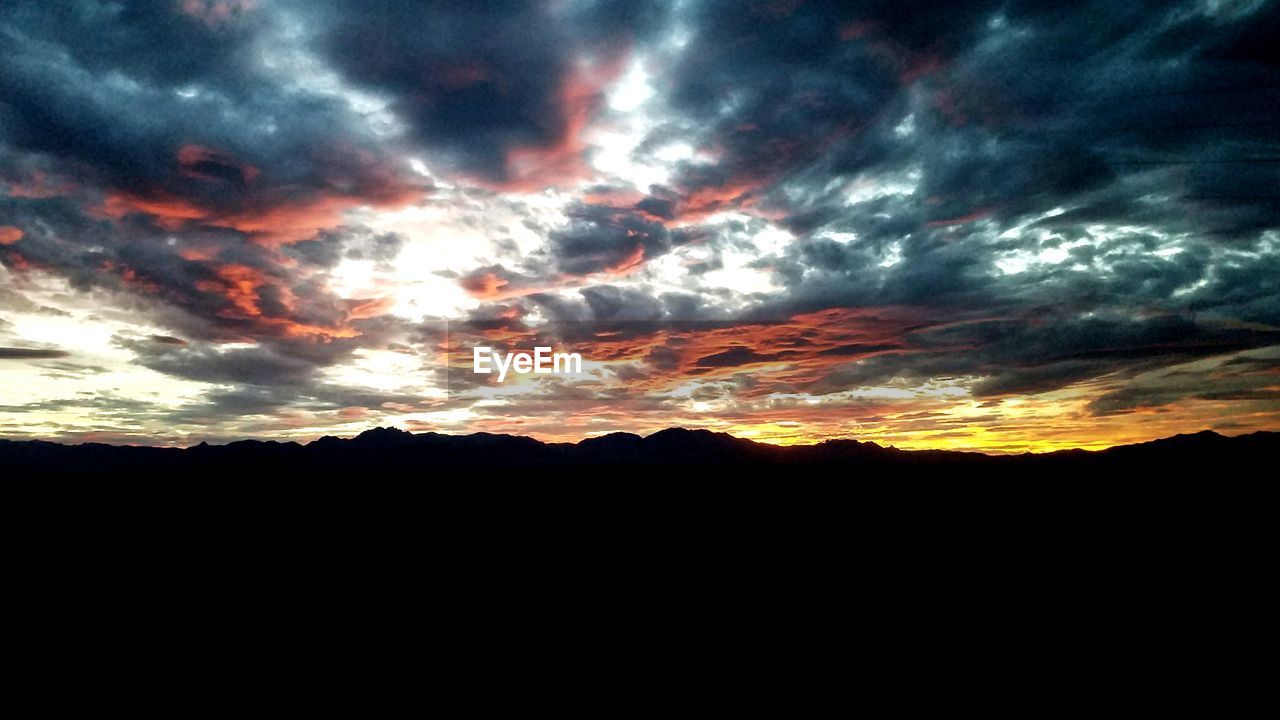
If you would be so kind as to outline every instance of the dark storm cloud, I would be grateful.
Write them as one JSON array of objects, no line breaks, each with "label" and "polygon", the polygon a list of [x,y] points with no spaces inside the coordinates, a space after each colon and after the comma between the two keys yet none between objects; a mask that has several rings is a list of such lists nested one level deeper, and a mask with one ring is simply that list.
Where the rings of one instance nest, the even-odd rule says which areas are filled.
[{"label": "dark storm cloud", "polygon": [[677,247],[703,238],[705,233],[695,229],[670,230],[660,222],[628,209],[594,204],[579,204],[567,212],[570,222],[567,228],[550,234],[550,248],[560,272],[572,275],[589,275],[602,272],[622,274]]},{"label": "dark storm cloud", "polygon": [[[309,248],[322,242],[301,243],[305,250],[284,249],[290,258],[271,248],[229,240],[224,231],[171,233],[144,223],[118,222],[84,216],[71,198],[19,199],[0,197],[0,210],[31,228],[16,247],[17,255],[0,254],[0,261],[18,271],[27,266],[53,271],[66,277],[74,288],[85,291],[95,288],[131,293],[149,303],[154,318],[182,337],[210,340],[267,339],[277,342],[310,343],[318,337],[341,337],[346,345],[376,299],[350,301],[338,298],[325,285],[326,258]],[[357,230],[325,239],[336,255],[354,249],[386,260],[399,244],[393,239]],[[5,292],[0,302],[24,313],[40,310],[29,302]]]},{"label": "dark storm cloud", "polygon": [[888,383],[896,378],[917,382],[943,378],[982,377],[972,390],[975,397],[1000,397],[1040,393],[1060,389],[1078,381],[1116,373],[1129,376],[1163,366],[1274,345],[1279,340],[1276,331],[1218,327],[1181,317],[1082,319],[1068,315],[1043,314],[1039,316],[973,322],[922,331],[905,337],[911,352],[873,357],[836,369],[807,389],[818,394]]},{"label": "dark storm cloud", "polygon": [[[334,213],[345,205],[401,202],[415,194],[414,183],[395,173],[394,165],[362,121],[342,99],[295,90],[266,63],[282,47],[269,36],[285,21],[265,9],[252,8],[212,23],[184,12],[181,2],[104,3],[85,0],[65,3],[9,3],[0,14],[7,50],[0,64],[0,137],[13,153],[39,153],[38,169],[44,177],[65,178],[72,186],[99,190],[98,215],[117,217],[139,212],[170,228],[206,224],[293,241],[335,222]],[[30,184],[29,178],[6,178],[11,182]]]},{"label": "dark storm cloud", "polygon": [[[536,313],[544,316],[552,323],[571,328],[576,327],[589,338],[592,332],[607,330],[615,335],[619,332],[629,335],[651,331],[659,327],[677,327],[684,323],[699,323],[732,322],[731,315],[708,298],[713,294],[668,292],[657,293],[644,288],[599,284],[579,289],[571,294],[544,292],[520,292],[520,296],[482,304],[468,314],[467,320],[484,321]],[[515,287],[525,283],[532,287],[531,279],[518,277],[499,267],[489,267],[462,278],[464,288],[475,288],[493,281],[489,275],[513,278]],[[480,297],[485,297],[483,293],[475,292]]]},{"label": "dark storm cloud", "polygon": [[1259,323],[1273,327],[1280,327],[1280,256],[1273,247],[1270,251],[1255,247],[1253,253],[1237,253],[1234,258],[1235,262],[1214,266],[1212,274],[1207,274],[1203,287],[1188,294],[1187,301],[1192,309],[1224,319],[1230,319],[1245,323]]},{"label": "dark storm cloud", "polygon": [[[367,130],[341,100],[299,91],[268,70],[266,34],[278,31],[280,18],[249,3],[128,2],[7,3],[0,13],[6,51],[0,62],[0,154],[3,160],[0,212],[23,233],[0,260],[16,272],[32,267],[65,276],[79,291],[97,287],[127,291],[149,299],[152,319],[186,337],[208,340],[271,338],[276,344],[304,344],[325,333],[347,334],[358,309],[335,298],[316,280],[305,251],[297,254],[303,263],[288,263],[263,246],[296,241],[339,222],[344,206],[390,202],[410,195],[412,186],[396,176]],[[200,375],[199,367],[183,370],[167,363],[162,370],[181,376]]]},{"label": "dark storm cloud", "polygon": [[590,317],[597,321],[613,322],[618,321],[649,321],[662,320],[668,318],[668,311],[662,300],[655,298],[645,291],[630,288],[626,289],[610,286],[598,286],[582,290],[580,294],[590,310]]},{"label": "dark storm cloud", "polygon": [[[374,91],[392,95],[397,113],[409,123],[416,140],[431,151],[431,161],[498,184],[522,181],[555,182],[578,160],[573,135],[598,108],[599,96],[632,43],[659,24],[665,13],[664,2],[533,3],[486,0],[462,3],[382,2],[354,13],[346,2],[305,2],[297,5],[314,27],[317,49],[352,81]],[[529,163],[544,165],[526,174],[514,153],[530,150]]]},{"label": "dark storm cloud", "polygon": [[[922,175],[914,199],[918,221],[943,225],[979,216],[1014,217],[1063,204],[1092,204],[1091,192],[1105,190],[1123,176],[1134,191],[1152,168],[1130,163],[1171,158],[1218,161],[1274,150],[1275,71],[1260,53],[1222,53],[1276,20],[1274,4],[1250,14],[1244,5],[1218,8],[1194,3],[1092,3],[1086,8],[1026,2],[962,3],[920,8],[902,3],[801,3],[781,12],[773,6],[710,2],[691,6],[692,40],[669,62],[665,100],[675,119],[655,134],[691,135],[718,160],[685,166],[676,182],[679,198],[655,198],[647,203],[660,216],[752,205],[782,206],[797,229],[810,230],[840,218],[843,208],[831,207],[824,185],[859,172],[880,173],[917,163]],[[1253,230],[1275,224],[1274,204],[1239,196],[1246,187],[1274,177],[1273,168],[1192,166],[1176,174],[1175,189],[1241,210],[1234,224]],[[1112,193],[1113,219],[1131,210],[1135,194]],[[1227,82],[1243,85],[1244,92],[1216,92]],[[770,193],[790,180],[786,194]]]},{"label": "dark storm cloud", "polygon": [[[1258,28],[1275,24],[1277,7],[1210,6],[1193,3],[1095,3],[1066,10],[1052,4],[1002,2],[941,5],[924,9],[899,3],[805,3],[785,6],[697,3],[687,12],[693,38],[665,64],[659,81],[670,120],[643,147],[649,153],[669,137],[692,138],[716,160],[685,164],[671,188],[660,188],[637,206],[659,219],[696,218],[716,209],[747,207],[782,214],[783,225],[804,236],[822,230],[858,233],[861,245],[875,248],[916,231],[949,236],[985,219],[1003,228],[1047,210],[1066,208],[1060,223],[1148,223],[1176,231],[1246,239],[1277,225],[1277,203],[1262,189],[1275,183],[1274,163],[1231,163],[1234,159],[1276,155],[1274,105],[1280,95],[1271,61],[1255,48]],[[849,204],[846,187],[860,176],[872,185],[914,170],[908,195]]]},{"label": "dark storm cloud", "polygon": [[673,117],[645,147],[660,144],[664,136],[690,136],[718,158],[713,164],[685,163],[675,181],[678,198],[656,196],[645,203],[662,217],[679,214],[694,218],[716,210],[754,204],[775,185],[808,165],[821,161],[841,172],[888,159],[892,151],[875,138],[900,117],[908,104],[902,88],[921,74],[932,70],[968,45],[990,8],[981,3],[954,3],[922,9],[902,3],[774,3],[707,2],[691,4],[684,19],[690,27],[691,41],[673,56],[663,58],[666,71],[660,81],[671,89],[663,97]]},{"label": "dark storm cloud", "polygon": [[510,253],[511,267],[501,262],[473,269],[457,279],[459,283],[469,294],[481,299],[505,299],[535,295],[562,288],[570,288],[628,275],[641,269],[645,264],[681,246],[706,240],[711,236],[700,228],[670,228],[646,214],[629,208],[597,203],[574,203],[565,210],[566,225],[555,229],[540,228],[547,240],[545,246],[528,253]]},{"label": "dark storm cloud", "polygon": [[[1276,336],[1264,328],[1216,326],[1206,320],[1185,320],[1193,312],[1269,325],[1277,322],[1275,253],[1262,234],[1280,225],[1280,207],[1269,194],[1278,179],[1276,107],[1280,94],[1275,55],[1257,40],[1280,14],[1277,4],[1091,3],[1085,7],[1023,1],[914,7],[901,3],[806,3],[790,6],[702,3],[691,6],[692,40],[662,69],[667,122],[643,146],[648,153],[672,138],[692,138],[713,160],[685,163],[669,188],[658,188],[637,206],[653,218],[696,220],[713,210],[741,208],[775,218],[799,238],[779,256],[761,258],[754,266],[771,270],[787,291],[751,312],[776,317],[828,307],[904,306],[933,308],[939,323],[965,322],[962,352],[891,355],[865,361],[832,387],[903,377],[978,376],[978,395],[1043,391],[1101,375],[1273,344]],[[1011,273],[998,268],[1013,255],[1032,265]],[[867,199],[850,199],[851,188],[872,191]]]},{"label": "dark storm cloud", "polygon": [[[386,141],[342,97],[306,90],[288,43],[281,40],[292,21],[275,3],[173,2],[103,3],[83,0],[63,3],[17,2],[0,7],[0,30],[6,46],[0,65],[0,213],[20,234],[0,250],[0,261],[16,273],[33,268],[62,275],[79,291],[102,288],[146,298],[135,305],[178,336],[199,341],[265,341],[260,351],[216,355],[195,347],[158,355],[142,344],[133,347],[145,365],[176,376],[211,381],[298,383],[319,366],[346,358],[355,347],[382,343],[387,333],[373,320],[383,299],[340,300],[328,289],[322,273],[344,255],[387,263],[395,257],[403,239],[342,225],[342,211],[352,206],[399,204],[421,196],[426,187],[409,178]],[[153,349],[174,345],[155,340]]]},{"label": "dark storm cloud", "polygon": [[1179,243],[1178,253],[1166,256],[1153,253],[1162,239],[1139,233],[1121,234],[1067,251],[1068,262],[1046,264],[1007,275],[993,267],[994,251],[1012,247],[1041,253],[1062,243],[994,243],[980,234],[934,245],[927,233],[904,240],[902,258],[890,268],[881,268],[857,246],[814,240],[798,242],[779,265],[781,276],[790,280],[788,297],[763,311],[783,316],[832,304],[926,308],[940,329],[907,336],[913,352],[872,358],[836,371],[813,390],[830,391],[886,382],[896,377],[921,381],[942,377],[983,377],[972,389],[977,396],[1043,392],[1115,372],[1135,372],[1163,365],[1277,344],[1273,255],[1236,253],[1235,267],[1222,267],[1211,241]]},{"label": "dark storm cloud", "polygon": [[43,37],[66,39],[65,49],[78,66],[110,68],[153,84],[171,87],[208,81],[213,75],[224,88],[248,90],[241,84],[246,73],[252,70],[253,30],[263,17],[246,12],[252,2],[227,2],[228,14],[218,19],[202,17],[200,11],[212,4],[201,1],[186,3],[167,0],[132,0],[126,3],[84,2],[74,0],[55,2],[9,2],[0,11],[0,21],[10,28],[39,28]]}]

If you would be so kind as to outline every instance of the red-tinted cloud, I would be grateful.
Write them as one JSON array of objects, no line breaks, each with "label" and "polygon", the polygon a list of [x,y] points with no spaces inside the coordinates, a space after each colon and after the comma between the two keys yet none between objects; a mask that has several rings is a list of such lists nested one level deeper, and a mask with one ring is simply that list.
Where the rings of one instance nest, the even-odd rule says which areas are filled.
[{"label": "red-tinted cloud", "polygon": [[211,29],[215,29],[232,21],[251,10],[256,6],[255,0],[181,0],[180,10],[183,14],[204,24]]},{"label": "red-tinted cloud", "polygon": [[[788,393],[801,392],[823,381],[834,368],[881,355],[922,352],[907,339],[910,334],[935,325],[915,309],[893,307],[868,309],[844,308],[797,315],[783,321],[718,324],[701,323],[601,324],[596,328],[572,325],[565,328],[530,328],[519,322],[491,322],[453,328],[454,349],[466,351],[472,340],[526,350],[537,344],[566,344],[587,359],[609,363],[632,363],[635,367],[622,384],[628,394],[664,393],[691,379],[714,380],[749,372],[753,386],[739,390],[739,398],[763,397],[776,392]],[[470,356],[450,359],[458,368],[470,364]],[[572,337],[561,337],[566,330]]]},{"label": "red-tinted cloud", "polygon": [[[384,165],[389,161],[355,149],[334,150],[332,156],[321,155],[319,160],[345,169],[322,187],[301,187],[257,182],[262,172],[229,154],[188,143],[180,149],[174,161],[180,174],[197,183],[197,187],[185,187],[186,193],[159,187],[138,191],[112,191],[91,211],[98,216],[119,219],[134,213],[150,216],[159,227],[172,231],[196,227],[225,228],[244,232],[261,245],[276,247],[313,238],[319,231],[339,227],[344,221],[346,211],[365,206],[381,209],[397,209],[423,198],[427,188],[417,181]],[[235,190],[228,199],[227,193],[209,194],[200,192],[199,184],[230,184]]]},{"label": "red-tinted cloud", "polygon": [[559,92],[559,101],[563,114],[563,129],[553,142],[545,145],[516,147],[508,152],[506,159],[506,177],[501,183],[489,183],[499,190],[510,192],[540,192],[550,187],[564,186],[588,179],[594,173],[585,156],[588,145],[586,137],[589,125],[603,103],[605,90],[620,75],[630,57],[630,52],[620,52],[613,56],[596,61],[579,61],[572,72],[566,75]]},{"label": "red-tinted cloud", "polygon": [[[292,290],[283,280],[260,269],[240,264],[225,264],[215,268],[216,279],[198,281],[195,286],[198,291],[223,298],[227,304],[216,316],[242,324],[247,337],[268,337],[309,339],[322,341],[360,336],[360,332],[346,323],[347,320],[370,316],[349,313],[337,322],[325,324],[299,319],[299,304]],[[272,310],[266,309],[265,295],[270,291]],[[367,311],[372,308],[367,305],[363,307]]]},{"label": "red-tinted cloud", "polygon": [[476,298],[491,300],[499,299],[505,296],[503,289],[511,284],[510,280],[500,276],[495,271],[487,271],[465,276],[458,283],[468,292]]},{"label": "red-tinted cloud", "polygon": [[190,177],[211,180],[220,180],[227,181],[239,186],[246,186],[255,180],[260,173],[258,169],[240,161],[229,154],[192,144],[181,147],[176,157],[182,173]]},{"label": "red-tinted cloud", "polygon": [[940,219],[927,222],[927,226],[932,228],[937,227],[944,227],[965,224],[982,219],[990,215],[994,212],[994,208],[982,208],[971,213],[957,217]]},{"label": "red-tinted cloud", "polygon": [[67,195],[76,189],[76,184],[62,179],[54,178],[44,171],[38,169],[31,172],[30,177],[19,181],[0,183],[5,189],[5,194],[13,198],[32,199],[43,199],[60,196]]}]

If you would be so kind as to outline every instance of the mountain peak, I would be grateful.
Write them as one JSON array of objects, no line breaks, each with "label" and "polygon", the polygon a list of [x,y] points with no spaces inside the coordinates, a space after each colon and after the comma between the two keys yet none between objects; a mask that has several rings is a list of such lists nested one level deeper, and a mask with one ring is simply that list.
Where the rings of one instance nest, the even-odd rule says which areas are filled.
[{"label": "mountain peak", "polygon": [[397,428],[389,426],[380,426],[364,431],[357,435],[355,439],[366,438],[364,439],[386,437],[404,437],[413,435],[410,432]]},{"label": "mountain peak", "polygon": [[362,445],[386,446],[399,445],[413,439],[414,435],[410,432],[393,427],[383,427],[379,426],[362,432],[350,441]]}]

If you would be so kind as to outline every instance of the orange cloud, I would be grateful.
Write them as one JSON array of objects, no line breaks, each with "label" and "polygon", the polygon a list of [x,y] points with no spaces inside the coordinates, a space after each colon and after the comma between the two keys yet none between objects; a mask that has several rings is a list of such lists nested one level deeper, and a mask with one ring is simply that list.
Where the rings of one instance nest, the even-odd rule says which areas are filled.
[{"label": "orange cloud", "polygon": [[202,292],[223,296],[232,306],[219,312],[218,316],[231,320],[246,321],[250,335],[260,335],[295,338],[308,338],[324,342],[337,338],[359,337],[361,332],[345,324],[324,325],[297,321],[287,316],[269,315],[263,310],[261,292],[264,287],[271,286],[277,303],[287,313],[296,312],[296,299],[291,290],[277,279],[256,268],[238,264],[226,264],[215,269],[218,280],[204,280],[196,283],[196,288]]},{"label": "orange cloud", "polygon": [[746,204],[753,194],[765,185],[766,179],[753,179],[733,181],[724,185],[701,188],[690,193],[680,203],[676,220],[678,225],[696,222],[720,211],[734,209]]},{"label": "orange cloud", "polygon": [[[257,317],[263,315],[258,305],[260,298],[257,289],[267,284],[267,279],[262,271],[244,265],[230,264],[218,268],[217,273],[222,280],[223,295],[246,317]],[[197,284],[198,289],[217,291],[213,283],[207,281]]]},{"label": "orange cloud", "polygon": [[[937,325],[910,308],[833,309],[794,316],[784,321],[734,324],[670,323],[610,326],[606,323],[585,338],[573,337],[572,348],[585,358],[613,366],[632,363],[637,369],[618,385],[628,395],[661,394],[691,380],[712,381],[749,372],[754,384],[738,391],[741,398],[765,397],[774,392],[791,393],[816,387],[837,367],[878,355],[922,352],[905,339],[910,333]],[[516,323],[493,322],[451,328],[452,349],[466,351],[473,340],[514,347],[531,347],[537,344],[559,344],[555,328],[543,331]],[[458,355],[449,364],[462,367],[471,361]]]},{"label": "orange cloud", "polygon": [[[169,190],[157,189],[144,192],[111,192],[90,213],[99,217],[119,219],[133,213],[149,214],[160,227],[174,231],[193,225],[232,229],[248,234],[256,243],[272,248],[311,239],[318,231],[340,227],[348,210],[366,206],[379,209],[397,209],[423,198],[427,188],[415,181],[406,180],[369,153],[355,148],[336,148],[328,151],[337,158],[334,164],[355,168],[352,172],[359,180],[339,176],[328,180],[324,190],[299,189],[291,186],[256,188],[241,195],[232,207],[215,206],[178,195]],[[176,160],[179,171],[190,178],[233,180],[232,172],[247,186],[260,176],[257,169],[226,154],[188,143],[179,150]],[[337,187],[349,186],[354,182],[359,186],[348,192],[336,191]]]},{"label": "orange cloud", "polygon": [[164,193],[151,198],[121,193],[109,193],[100,205],[90,210],[90,214],[105,218],[119,219],[136,212],[153,216],[161,227],[172,230],[180,228],[187,221],[207,218],[208,212],[189,202]]},{"label": "orange cloud", "polygon": [[5,225],[0,227],[0,245],[11,245],[16,243],[24,237],[24,232],[19,228]]},{"label": "orange cloud", "polygon": [[459,283],[465,290],[475,297],[483,299],[500,299],[503,295],[501,289],[510,285],[510,281],[497,275],[493,272],[486,272],[481,274],[463,277]]},{"label": "orange cloud", "polygon": [[237,230],[250,235],[254,240],[267,247],[276,247],[310,239],[319,231],[340,226],[348,209],[368,204],[388,208],[406,205],[421,196],[421,190],[407,189],[400,193],[372,201],[352,196],[324,196],[294,203],[271,206],[254,207],[246,210],[226,213],[200,206],[190,201],[164,194],[151,198],[120,193],[112,194],[93,211],[99,216],[118,219],[137,211],[152,216],[160,227],[176,231],[191,223]]},{"label": "orange cloud", "polygon": [[395,305],[395,299],[390,297],[355,299],[345,301],[348,307],[346,316],[347,320],[360,319],[376,317],[386,313],[389,309]]},{"label": "orange cloud", "polygon": [[519,147],[510,151],[506,158],[506,180],[499,183],[484,183],[506,192],[538,192],[547,188],[574,183],[590,177],[593,171],[585,158],[588,127],[603,102],[605,89],[619,77],[631,56],[629,49],[596,61],[580,61],[564,81],[559,91],[560,104],[564,112],[564,127],[556,139],[547,145]]},{"label": "orange cloud", "polygon": [[209,245],[193,245],[180,249],[178,254],[181,258],[193,262],[209,261],[219,254],[219,248]]}]

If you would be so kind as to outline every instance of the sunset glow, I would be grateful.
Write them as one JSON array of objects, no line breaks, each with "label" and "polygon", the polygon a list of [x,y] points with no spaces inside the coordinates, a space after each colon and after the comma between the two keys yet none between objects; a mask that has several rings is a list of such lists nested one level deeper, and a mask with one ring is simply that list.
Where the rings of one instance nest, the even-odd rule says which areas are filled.
[{"label": "sunset glow", "polygon": [[[1069,7],[1019,1],[944,3],[908,10],[899,3],[710,1],[377,3],[377,10],[324,0],[189,0],[18,2],[0,6],[0,437],[183,446],[250,438],[310,440],[386,426],[418,432],[515,434],[568,442],[619,431],[647,434],[678,425],[788,446],[846,437],[909,449],[969,449],[992,453],[1101,448],[1210,429],[1229,435],[1280,429],[1280,72],[1280,2],[1086,3]],[[504,377],[467,373],[475,345],[525,352],[542,345],[582,355],[582,373]]]}]

